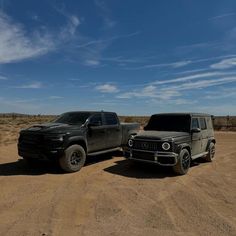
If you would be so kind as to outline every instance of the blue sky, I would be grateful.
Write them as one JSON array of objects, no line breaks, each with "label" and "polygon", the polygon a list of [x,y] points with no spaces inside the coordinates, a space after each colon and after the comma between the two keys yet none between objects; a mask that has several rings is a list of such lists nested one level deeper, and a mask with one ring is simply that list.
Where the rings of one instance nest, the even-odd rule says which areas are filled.
[{"label": "blue sky", "polygon": [[208,0],[204,1],[182,0],[153,0],[145,1],[125,0],[121,1],[113,0],[74,0],[66,1],[0,0],[0,112],[17,112],[35,114],[56,114],[71,110],[104,110],[115,111],[122,115],[146,115],[162,112],[182,112],[186,111],[207,112],[215,115],[236,114],[236,1]]}]

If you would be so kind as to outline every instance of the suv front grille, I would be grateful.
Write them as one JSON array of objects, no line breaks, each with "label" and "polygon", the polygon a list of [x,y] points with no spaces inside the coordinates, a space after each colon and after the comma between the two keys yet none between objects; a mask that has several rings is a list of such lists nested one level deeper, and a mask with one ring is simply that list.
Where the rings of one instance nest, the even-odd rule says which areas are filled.
[{"label": "suv front grille", "polygon": [[163,151],[162,147],[162,143],[164,142],[157,141],[141,140],[134,140],[134,143],[132,148],[135,149],[141,150],[154,151]]}]

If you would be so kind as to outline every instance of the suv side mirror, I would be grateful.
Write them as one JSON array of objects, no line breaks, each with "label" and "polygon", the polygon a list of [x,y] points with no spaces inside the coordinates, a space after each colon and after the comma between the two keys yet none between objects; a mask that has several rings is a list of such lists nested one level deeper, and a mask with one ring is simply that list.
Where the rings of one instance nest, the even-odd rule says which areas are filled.
[{"label": "suv side mirror", "polygon": [[199,128],[193,128],[192,130],[191,128],[191,133],[198,133],[202,130]]}]

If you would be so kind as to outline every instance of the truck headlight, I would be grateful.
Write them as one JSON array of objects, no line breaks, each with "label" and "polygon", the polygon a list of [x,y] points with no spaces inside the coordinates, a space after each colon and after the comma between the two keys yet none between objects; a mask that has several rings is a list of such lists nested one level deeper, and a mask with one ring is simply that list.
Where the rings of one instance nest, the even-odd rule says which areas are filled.
[{"label": "truck headlight", "polygon": [[57,141],[62,142],[64,139],[65,135],[52,135],[48,136],[45,138],[49,141],[50,141],[59,142]]},{"label": "truck headlight", "polygon": [[170,149],[170,144],[168,142],[164,142],[162,145],[162,149],[166,151]]},{"label": "truck headlight", "polygon": [[131,147],[132,147],[134,142],[132,141],[134,140],[130,139],[128,141],[128,146]]}]

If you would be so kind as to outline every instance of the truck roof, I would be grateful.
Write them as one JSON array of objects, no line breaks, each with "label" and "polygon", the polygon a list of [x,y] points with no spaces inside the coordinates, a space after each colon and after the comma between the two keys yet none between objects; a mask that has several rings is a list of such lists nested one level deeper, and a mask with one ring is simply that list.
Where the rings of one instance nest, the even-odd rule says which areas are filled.
[{"label": "truck roof", "polygon": [[104,110],[98,111],[92,111],[86,110],[88,111],[84,110],[82,111],[73,111],[63,112],[66,113],[92,113],[90,114],[97,113],[112,113],[117,114],[115,112],[103,111]]}]

